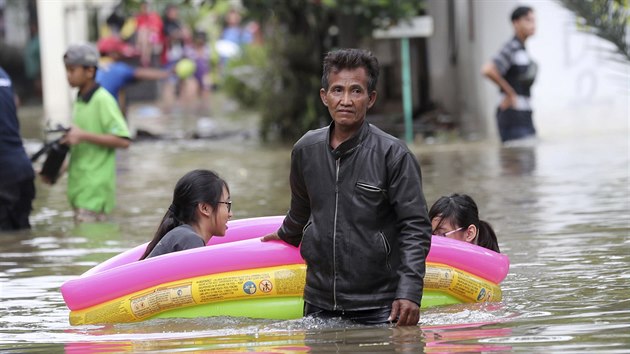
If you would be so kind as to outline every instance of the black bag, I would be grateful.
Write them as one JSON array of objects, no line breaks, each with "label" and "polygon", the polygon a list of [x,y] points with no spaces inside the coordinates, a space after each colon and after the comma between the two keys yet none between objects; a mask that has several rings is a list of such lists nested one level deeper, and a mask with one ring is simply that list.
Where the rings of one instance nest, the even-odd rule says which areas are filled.
[{"label": "black bag", "polygon": [[52,143],[49,148],[47,153],[47,157],[42,167],[40,174],[44,176],[50,180],[51,184],[54,184],[59,176],[59,173],[68,152],[70,148],[67,145],[59,143],[58,139]]},{"label": "black bag", "polygon": [[[59,177],[59,173],[67,154],[69,150],[69,146],[59,143],[65,135],[51,142],[47,143],[38,151],[31,156],[31,162],[35,162],[38,158],[44,154],[48,154],[41,170],[40,175],[45,176],[53,185]],[[58,125],[57,129],[47,131],[47,133],[66,132],[70,129],[69,128],[65,128],[60,125]]]}]

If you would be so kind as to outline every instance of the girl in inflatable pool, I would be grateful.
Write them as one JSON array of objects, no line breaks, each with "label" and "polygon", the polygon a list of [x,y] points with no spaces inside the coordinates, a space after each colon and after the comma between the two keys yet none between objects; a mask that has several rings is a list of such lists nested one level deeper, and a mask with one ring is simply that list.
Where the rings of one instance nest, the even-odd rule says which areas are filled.
[{"label": "girl in inflatable pool", "polygon": [[227,222],[232,216],[230,195],[227,183],[214,172],[206,170],[193,170],[182,177],[177,183],[174,190],[172,202],[165,214],[152,240],[148,245],[140,260],[178,251],[205,246],[212,236],[224,236],[227,229]]},{"label": "girl in inflatable pool", "polygon": [[479,219],[478,208],[474,200],[469,195],[456,193],[448,196],[442,196],[434,203],[429,212],[429,218],[432,224],[433,234],[437,236],[443,236],[475,244],[497,252],[500,252],[496,235],[491,225],[484,221]]}]

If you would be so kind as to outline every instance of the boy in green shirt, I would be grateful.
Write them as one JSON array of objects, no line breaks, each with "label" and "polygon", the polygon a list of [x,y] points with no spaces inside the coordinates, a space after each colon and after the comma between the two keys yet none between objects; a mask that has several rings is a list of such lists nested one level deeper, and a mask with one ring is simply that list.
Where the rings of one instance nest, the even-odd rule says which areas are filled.
[{"label": "boy in green shirt", "polygon": [[127,148],[130,144],[130,135],[125,121],[117,103],[113,96],[95,82],[99,56],[97,48],[89,44],[70,45],[64,56],[67,78],[70,85],[79,89],[78,96],[74,104],[72,126],[60,143],[70,145],[70,156],[68,168],[68,180],[67,193],[69,201],[75,212],[75,221],[80,222],[104,221],[114,207],[116,190],[116,148]]}]

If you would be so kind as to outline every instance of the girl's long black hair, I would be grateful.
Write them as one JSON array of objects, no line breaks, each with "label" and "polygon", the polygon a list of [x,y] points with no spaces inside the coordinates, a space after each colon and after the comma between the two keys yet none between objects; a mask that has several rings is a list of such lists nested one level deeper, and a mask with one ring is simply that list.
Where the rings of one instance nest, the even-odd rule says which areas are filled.
[{"label": "girl's long black hair", "polygon": [[216,210],[223,192],[223,186],[229,191],[228,184],[214,172],[207,170],[194,170],[189,172],[179,179],[174,189],[172,202],[165,214],[153,238],[146,249],[140,260],[145,259],[160,241],[164,235],[176,227],[185,224],[194,224],[197,220],[197,214],[195,211],[199,203],[206,203],[212,206]]},{"label": "girl's long black hair", "polygon": [[473,199],[469,196],[465,194],[459,194],[455,193],[448,196],[442,196],[434,203],[429,212],[429,219],[432,220],[436,217],[440,217],[443,221],[448,219],[454,226],[461,227],[466,227],[472,224],[476,226],[479,231],[477,238],[477,245],[478,245],[496,252],[500,252],[496,235],[490,224],[485,221],[479,219],[478,207]]}]

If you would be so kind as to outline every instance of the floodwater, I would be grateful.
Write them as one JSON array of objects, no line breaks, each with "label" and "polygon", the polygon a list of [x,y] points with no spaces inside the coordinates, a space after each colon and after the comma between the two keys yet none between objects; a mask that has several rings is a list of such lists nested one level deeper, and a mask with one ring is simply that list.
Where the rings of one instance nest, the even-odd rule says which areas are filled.
[{"label": "floodwater", "polygon": [[410,353],[497,352],[549,353],[556,352],[630,353],[630,161],[627,135],[544,141],[520,147],[504,147],[491,143],[461,143],[411,146],[422,166],[425,195],[429,204],[445,193],[463,192],[473,195],[479,205],[482,218],[492,223],[499,237],[501,250],[511,258],[510,273],[502,284],[503,302],[483,305],[458,305],[423,310],[418,328],[365,327],[337,320],[304,319],[285,321],[238,318],[161,319],[129,324],[69,326],[67,309],[59,291],[60,285],[115,254],[149,240],[170,201],[174,181],[193,167],[217,170],[230,184],[235,219],[284,214],[289,204],[288,176],[290,147],[264,146],[247,134],[233,134],[223,139],[175,139],[139,141],[118,156],[118,206],[109,223],[74,225],[65,197],[65,178],[52,187],[39,184],[31,231],[0,234],[0,295],[2,302],[0,329],[0,352],[30,353],[137,352],[254,352],[279,353],[324,352],[406,352]]}]

